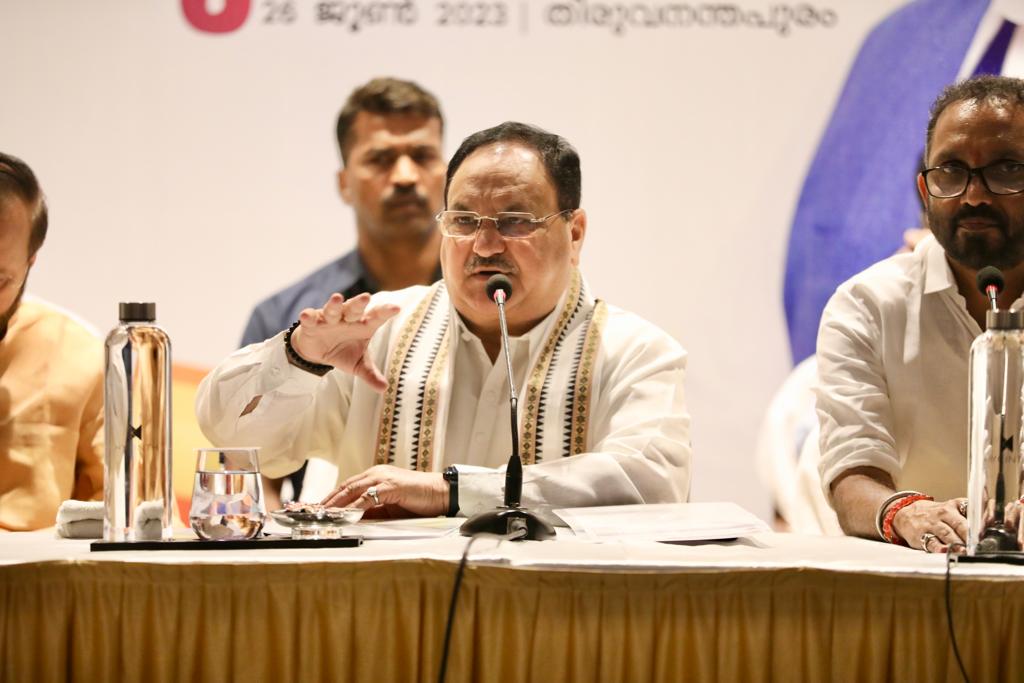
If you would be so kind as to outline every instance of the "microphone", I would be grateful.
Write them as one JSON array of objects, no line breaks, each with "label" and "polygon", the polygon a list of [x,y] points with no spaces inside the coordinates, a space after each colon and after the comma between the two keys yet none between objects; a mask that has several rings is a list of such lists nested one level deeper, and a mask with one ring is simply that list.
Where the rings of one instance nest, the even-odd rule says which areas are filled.
[{"label": "microphone", "polygon": [[999,269],[992,266],[986,266],[977,273],[976,280],[978,289],[988,297],[992,311],[998,310],[997,299],[998,294],[1001,293],[1005,285],[1004,277]]},{"label": "microphone", "polygon": [[[1000,394],[1003,398],[999,413],[999,453],[994,495],[994,522],[985,528],[977,545],[976,552],[981,554],[997,552],[1017,551],[1018,546],[1016,536],[1007,529],[1004,524],[1005,494],[1004,454],[1012,455],[1014,436],[1007,438],[1005,434],[1006,412],[1006,377],[1004,376]],[[991,308],[986,317],[987,327],[991,328],[997,326],[998,307],[997,298],[1004,288],[1005,284],[1004,276],[999,269],[993,266],[987,266],[978,271],[976,280],[978,289],[988,298]]]},{"label": "microphone", "polygon": [[465,522],[459,530],[462,535],[471,536],[480,533],[487,533],[500,535],[521,534],[515,540],[547,540],[555,537],[554,527],[531,512],[520,506],[522,486],[522,464],[519,446],[517,404],[518,400],[514,384],[504,304],[512,295],[512,284],[509,278],[501,273],[488,278],[486,285],[486,293],[497,305],[500,329],[510,389],[510,404],[512,451],[506,470],[504,499],[503,506],[491,511],[479,514]]}]

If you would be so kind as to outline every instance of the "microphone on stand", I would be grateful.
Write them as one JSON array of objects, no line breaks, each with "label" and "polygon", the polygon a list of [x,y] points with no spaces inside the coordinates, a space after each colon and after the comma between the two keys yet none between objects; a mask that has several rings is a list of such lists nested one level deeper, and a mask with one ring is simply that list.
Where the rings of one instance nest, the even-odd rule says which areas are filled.
[{"label": "microphone on stand", "polygon": [[1000,270],[993,266],[986,266],[977,273],[976,279],[977,285],[979,290],[988,297],[992,311],[998,311],[997,295],[1002,292],[1005,283],[1004,278]]},{"label": "microphone on stand", "polygon": [[497,274],[487,279],[486,290],[488,295],[497,305],[502,342],[506,362],[510,391],[510,403],[512,451],[506,470],[504,500],[504,506],[475,516],[464,523],[460,529],[462,535],[470,536],[480,533],[506,535],[520,532],[520,536],[514,540],[544,540],[556,537],[554,527],[528,510],[520,507],[522,486],[522,464],[519,447],[517,404],[518,400],[514,384],[504,306],[512,294],[512,284],[508,277],[502,274]]},{"label": "microphone on stand", "polygon": [[[1000,389],[999,424],[998,448],[1000,452],[997,458],[998,467],[994,489],[994,510],[993,521],[985,528],[977,545],[977,553],[1005,552],[1017,550],[1016,536],[1007,529],[1005,523],[1005,485],[1004,456],[1011,457],[1014,450],[1014,435],[1006,436],[1006,421],[1007,379],[1004,373]],[[999,319],[1001,313],[1005,316],[1006,312],[999,312],[997,298],[1005,286],[1004,276],[999,269],[993,266],[988,266],[977,272],[977,288],[988,297],[991,308],[986,315],[986,327],[990,329],[1003,327]]]}]

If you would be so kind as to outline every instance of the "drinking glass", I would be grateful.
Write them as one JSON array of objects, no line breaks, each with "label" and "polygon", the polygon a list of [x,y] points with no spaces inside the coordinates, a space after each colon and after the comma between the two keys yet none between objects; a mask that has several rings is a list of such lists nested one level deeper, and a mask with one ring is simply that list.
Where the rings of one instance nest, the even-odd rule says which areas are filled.
[{"label": "drinking glass", "polygon": [[217,541],[250,539],[258,535],[264,524],[265,510],[258,459],[258,448],[197,448],[197,463],[189,518],[191,526],[200,539]]}]

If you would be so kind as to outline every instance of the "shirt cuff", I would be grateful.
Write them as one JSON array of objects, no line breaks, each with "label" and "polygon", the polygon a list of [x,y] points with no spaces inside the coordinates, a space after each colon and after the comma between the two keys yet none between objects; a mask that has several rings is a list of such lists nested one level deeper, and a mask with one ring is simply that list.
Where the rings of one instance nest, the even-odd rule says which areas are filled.
[{"label": "shirt cuff", "polygon": [[456,465],[459,475],[459,516],[470,517],[500,507],[504,501],[504,472],[491,469],[464,465]]},{"label": "shirt cuff", "polygon": [[[460,516],[470,517],[502,507],[504,503],[505,468],[497,470],[475,466],[457,465],[459,473],[459,492]],[[565,522],[553,512],[551,506],[539,500],[535,485],[528,481],[524,473],[522,506],[546,521],[557,526],[565,526]]]},{"label": "shirt cuff", "polygon": [[291,364],[288,360],[284,344],[285,332],[281,332],[265,342],[266,347],[263,351],[269,355],[264,360],[265,369],[275,384],[273,390],[287,395],[310,394],[324,378]]}]

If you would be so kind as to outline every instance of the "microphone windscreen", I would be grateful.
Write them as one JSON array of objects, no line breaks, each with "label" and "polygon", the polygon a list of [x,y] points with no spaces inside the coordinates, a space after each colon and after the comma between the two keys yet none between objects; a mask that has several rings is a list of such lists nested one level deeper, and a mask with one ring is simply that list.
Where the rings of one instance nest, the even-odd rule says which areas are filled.
[{"label": "microphone windscreen", "polygon": [[997,293],[1002,291],[1004,287],[1004,279],[1003,275],[999,269],[993,266],[987,266],[977,272],[977,285],[979,289],[983,294],[987,294],[988,287],[996,287]]},{"label": "microphone windscreen", "polygon": [[493,300],[496,292],[500,290],[504,292],[506,302],[511,298],[512,290],[512,284],[509,278],[505,275],[500,273],[492,276],[487,280],[486,287],[487,296]]}]

